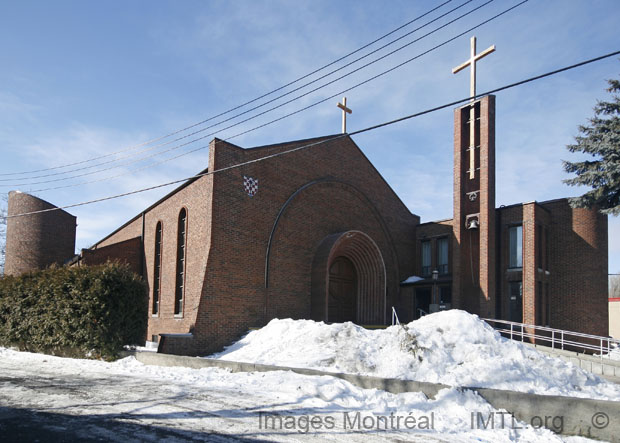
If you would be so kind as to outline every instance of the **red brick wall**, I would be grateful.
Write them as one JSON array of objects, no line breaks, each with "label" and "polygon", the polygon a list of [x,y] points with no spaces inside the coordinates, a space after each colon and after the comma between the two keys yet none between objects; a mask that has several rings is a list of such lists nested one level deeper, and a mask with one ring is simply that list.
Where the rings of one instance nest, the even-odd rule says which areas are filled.
[{"label": "red brick wall", "polygon": [[97,265],[106,263],[108,261],[113,261],[117,260],[129,264],[133,272],[142,275],[142,246],[140,237],[136,237],[131,239],[94,249],[83,249],[80,265]]},{"label": "red brick wall", "polygon": [[549,247],[550,251],[549,274],[550,284],[551,323],[553,327],[604,336],[608,336],[608,308],[607,291],[608,255],[607,216],[594,210],[570,208],[566,199],[540,203],[551,212]]},{"label": "red brick wall", "polygon": [[[75,255],[75,243],[76,217],[62,210],[54,210],[30,215],[11,218],[7,219],[5,274],[10,275],[18,275],[30,271],[42,269],[53,264],[61,265]],[[54,205],[31,195],[19,192],[10,192],[8,202],[8,215],[13,215],[56,208]]]},{"label": "red brick wall", "polygon": [[[148,337],[162,333],[187,333],[194,329],[204,283],[203,279],[209,258],[211,239],[211,198],[212,176],[206,176],[198,179],[175,193],[145,214],[145,235],[144,239],[145,263],[145,278],[148,283],[150,297],[149,310],[151,314],[153,303],[153,273],[155,262],[155,235],[158,222],[162,222],[162,259],[159,313],[150,317],[148,328]],[[178,219],[182,208],[186,208],[187,216],[184,303],[182,315],[175,315],[174,310],[176,283],[177,259]]]}]

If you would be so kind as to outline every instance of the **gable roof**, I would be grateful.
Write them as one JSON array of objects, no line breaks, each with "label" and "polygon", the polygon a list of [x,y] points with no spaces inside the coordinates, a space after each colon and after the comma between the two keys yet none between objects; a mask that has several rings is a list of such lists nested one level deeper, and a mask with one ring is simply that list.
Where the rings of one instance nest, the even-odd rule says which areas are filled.
[{"label": "gable roof", "polygon": [[[273,149],[289,147],[291,149],[300,148],[307,144],[317,144],[343,138],[345,138],[352,143],[362,157],[374,171],[403,206],[408,210],[408,208],[377,169],[348,134],[333,134],[330,135],[298,140],[278,143],[249,148],[244,148],[224,140],[214,138],[211,143],[214,145],[218,143],[225,143],[230,146],[248,152],[254,152],[265,149]],[[92,245],[89,249],[96,248],[96,246],[120,231],[166,200],[208,173],[210,168],[205,168],[158,200],[122,225],[100,240]],[[412,215],[416,215],[409,211]]]}]

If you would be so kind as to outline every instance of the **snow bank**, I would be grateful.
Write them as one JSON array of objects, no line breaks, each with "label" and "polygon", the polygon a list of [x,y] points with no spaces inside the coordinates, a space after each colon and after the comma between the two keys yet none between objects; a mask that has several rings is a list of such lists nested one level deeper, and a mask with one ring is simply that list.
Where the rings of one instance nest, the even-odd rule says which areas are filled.
[{"label": "snow bank", "polygon": [[220,353],[210,356],[217,359],[319,369],[327,371],[351,373],[441,383],[453,386],[485,387],[541,394],[574,396],[613,400],[620,400],[620,385],[613,384],[562,360],[546,356],[523,344],[504,338],[486,323],[476,316],[460,310],[450,310],[426,316],[403,327],[394,325],[383,330],[368,330],[349,322],[332,324],[307,320],[275,319],[260,330],[253,331]]}]

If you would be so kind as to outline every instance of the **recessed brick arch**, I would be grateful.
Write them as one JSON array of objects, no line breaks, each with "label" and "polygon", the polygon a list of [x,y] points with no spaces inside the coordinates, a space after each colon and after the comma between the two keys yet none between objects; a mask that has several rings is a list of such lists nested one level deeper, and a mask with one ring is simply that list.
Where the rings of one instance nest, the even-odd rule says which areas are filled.
[{"label": "recessed brick arch", "polygon": [[386,320],[386,267],[381,253],[375,242],[365,233],[358,231],[348,231],[327,236],[317,250],[312,268],[311,313],[312,318],[318,321],[332,321],[329,314],[329,297],[330,269],[332,265],[338,258],[343,257],[349,260],[354,266],[357,280],[356,289],[356,312],[355,319],[357,324],[384,324]]}]

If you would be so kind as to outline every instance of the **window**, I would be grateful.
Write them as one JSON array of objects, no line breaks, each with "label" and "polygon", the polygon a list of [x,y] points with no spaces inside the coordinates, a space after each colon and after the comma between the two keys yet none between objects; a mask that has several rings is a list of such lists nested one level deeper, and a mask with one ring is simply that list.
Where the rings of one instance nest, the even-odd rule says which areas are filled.
[{"label": "window", "polygon": [[545,258],[544,269],[547,270],[549,269],[550,254],[549,245],[549,229],[545,227],[544,232],[544,238]]},{"label": "window", "polygon": [[509,268],[522,268],[522,226],[515,226],[509,228]]},{"label": "window", "polygon": [[441,238],[437,240],[438,260],[438,265],[437,267],[439,274],[448,274],[448,255],[449,247],[448,238]]},{"label": "window", "polygon": [[545,283],[545,325],[548,326],[550,325],[550,300],[549,287],[549,283]]},{"label": "window", "polygon": [[537,236],[537,258],[538,262],[537,265],[538,269],[543,269],[544,267],[543,235],[543,228],[540,224],[536,226]]},{"label": "window", "polygon": [[422,276],[431,276],[431,241],[423,241],[421,244],[421,268]]},{"label": "window", "polygon": [[159,305],[161,289],[161,277],[162,255],[162,223],[158,222],[156,226],[155,239],[154,266],[153,298],[152,313],[154,315],[158,315],[159,311]]},{"label": "window", "polygon": [[176,269],[176,283],[175,296],[174,315],[182,315],[183,311],[184,288],[185,280],[185,269],[186,247],[187,214],[184,208],[180,212],[178,222],[177,256]]},{"label": "window", "polygon": [[544,326],[543,323],[543,283],[539,281],[537,285],[538,287],[536,295],[536,311],[535,315],[536,321],[535,325]]}]

